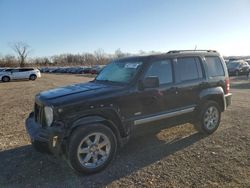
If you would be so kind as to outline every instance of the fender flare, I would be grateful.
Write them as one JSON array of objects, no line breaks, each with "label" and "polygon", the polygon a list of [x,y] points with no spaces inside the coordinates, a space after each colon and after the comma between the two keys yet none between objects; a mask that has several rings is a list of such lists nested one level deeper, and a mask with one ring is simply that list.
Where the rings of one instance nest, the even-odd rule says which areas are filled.
[{"label": "fender flare", "polygon": [[108,127],[113,131],[117,138],[118,144],[121,144],[122,138],[121,132],[118,126],[117,126],[110,120],[109,120],[106,118],[99,115],[89,115],[80,118],[73,123],[68,130],[65,136],[66,137],[70,137],[70,136],[73,132],[74,131],[79,127],[85,126],[91,124],[96,124],[98,123],[103,124],[103,125]]},{"label": "fender flare", "polygon": [[207,100],[213,100],[218,103],[221,107],[222,113],[226,108],[226,104],[224,91],[222,87],[218,86],[219,87],[212,88],[208,88],[201,91],[199,95],[200,101],[201,102],[197,105],[199,106],[204,102]]}]

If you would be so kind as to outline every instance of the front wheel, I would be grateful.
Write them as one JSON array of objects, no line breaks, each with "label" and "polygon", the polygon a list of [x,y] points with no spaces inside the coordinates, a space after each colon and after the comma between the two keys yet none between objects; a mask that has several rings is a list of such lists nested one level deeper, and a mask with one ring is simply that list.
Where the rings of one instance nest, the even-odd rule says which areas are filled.
[{"label": "front wheel", "polygon": [[198,120],[195,124],[196,129],[200,132],[204,134],[212,134],[218,127],[220,123],[221,113],[221,111],[219,106],[216,102],[212,101],[207,101],[203,106],[199,115]]},{"label": "front wheel", "polygon": [[32,80],[36,80],[37,76],[33,74],[31,75],[30,75],[29,79]]},{"label": "front wheel", "polygon": [[98,172],[105,168],[111,161],[114,157],[116,152],[117,146],[117,142],[116,138],[111,129],[101,124],[96,124],[92,125],[89,125],[78,128],[74,131],[70,139],[68,151],[68,155],[70,166],[78,172],[87,174],[94,173]]}]

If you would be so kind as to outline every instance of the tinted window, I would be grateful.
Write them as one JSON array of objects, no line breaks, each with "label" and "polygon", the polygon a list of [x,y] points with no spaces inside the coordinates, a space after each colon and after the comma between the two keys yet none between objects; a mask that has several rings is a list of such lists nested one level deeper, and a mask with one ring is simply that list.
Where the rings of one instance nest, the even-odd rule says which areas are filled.
[{"label": "tinted window", "polygon": [[27,69],[24,68],[19,70],[21,71],[19,72],[32,71],[34,69],[29,68],[25,68]]},{"label": "tinted window", "polygon": [[162,60],[154,62],[153,62],[149,69],[148,70],[145,76],[146,77],[153,76],[157,76],[159,79],[160,84],[164,84],[171,83],[173,82],[172,71],[171,61],[169,60]]},{"label": "tinted window", "polygon": [[225,74],[223,68],[222,63],[219,57],[205,57],[207,64],[208,69],[208,73],[209,77],[222,76],[226,75]]},{"label": "tinted window", "polygon": [[7,69],[4,71],[9,72],[10,72],[14,69]]},{"label": "tinted window", "polygon": [[235,62],[231,62],[230,63],[229,62],[227,66],[229,69],[236,68],[239,66],[239,63]]},{"label": "tinted window", "polygon": [[185,81],[199,79],[203,77],[201,65],[199,58],[193,57],[187,57],[185,58],[178,58],[177,61],[177,68],[179,75],[179,77],[181,81]]},{"label": "tinted window", "polygon": [[19,72],[19,69],[12,69],[11,73],[12,72]]}]

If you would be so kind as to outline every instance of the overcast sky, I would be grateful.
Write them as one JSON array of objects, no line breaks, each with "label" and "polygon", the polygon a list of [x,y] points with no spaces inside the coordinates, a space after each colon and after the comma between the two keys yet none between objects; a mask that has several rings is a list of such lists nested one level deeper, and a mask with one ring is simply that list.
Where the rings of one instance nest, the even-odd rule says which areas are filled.
[{"label": "overcast sky", "polygon": [[170,50],[185,49],[194,49],[197,44],[197,49],[214,49],[219,51],[223,55],[250,55],[250,0],[211,0],[207,1],[201,0],[123,0],[67,0],[0,0],[0,55],[13,54],[10,45],[17,41],[23,41],[29,44],[32,48],[32,57],[47,56],[63,53],[73,53],[92,52],[100,48],[108,53],[112,53],[119,48],[125,52],[135,53],[140,50],[147,51],[155,51],[166,52]]}]

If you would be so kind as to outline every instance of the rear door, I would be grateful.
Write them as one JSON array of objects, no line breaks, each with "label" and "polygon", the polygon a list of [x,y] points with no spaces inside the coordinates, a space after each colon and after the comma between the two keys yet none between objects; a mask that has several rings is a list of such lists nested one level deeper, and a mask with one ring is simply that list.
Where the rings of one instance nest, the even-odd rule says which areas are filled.
[{"label": "rear door", "polygon": [[190,56],[188,57],[181,57],[174,60],[176,61],[174,64],[176,79],[177,84],[176,85],[176,107],[179,108],[185,108],[194,107],[196,106],[198,101],[199,101],[199,94],[201,89],[207,85],[206,81],[205,81],[203,65],[200,57]]},{"label": "rear door", "polygon": [[19,72],[20,74],[19,75],[20,79],[25,79],[29,78],[30,73],[31,69],[26,68],[22,68],[22,70],[21,68]]}]

